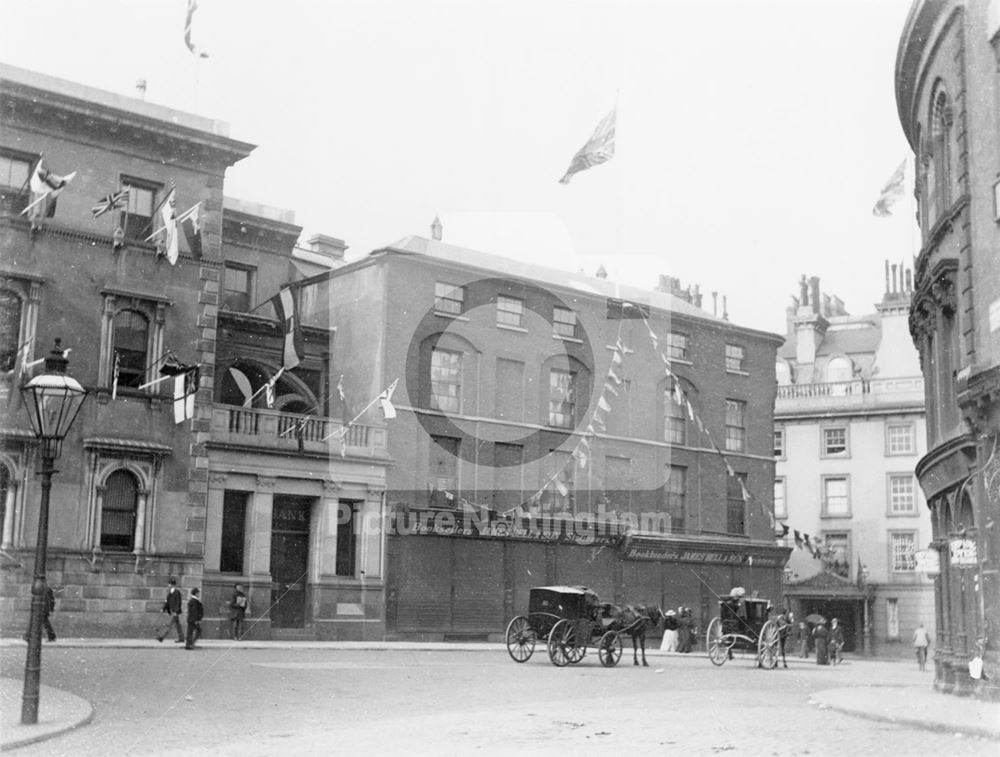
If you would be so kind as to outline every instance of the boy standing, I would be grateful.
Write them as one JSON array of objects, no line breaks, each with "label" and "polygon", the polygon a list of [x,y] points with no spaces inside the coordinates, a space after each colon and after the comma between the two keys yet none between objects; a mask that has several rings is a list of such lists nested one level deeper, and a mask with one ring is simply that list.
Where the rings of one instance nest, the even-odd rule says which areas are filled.
[{"label": "boy standing", "polygon": [[230,631],[232,640],[237,640],[241,638],[243,633],[243,625],[248,606],[247,597],[241,584],[237,583],[234,588],[230,603]]}]

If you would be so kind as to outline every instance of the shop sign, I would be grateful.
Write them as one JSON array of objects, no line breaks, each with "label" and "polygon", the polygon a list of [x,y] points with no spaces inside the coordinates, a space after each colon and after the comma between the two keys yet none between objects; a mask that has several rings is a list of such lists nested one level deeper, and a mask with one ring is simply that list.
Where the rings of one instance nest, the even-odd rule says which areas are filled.
[{"label": "shop sign", "polygon": [[673,545],[629,545],[625,551],[625,559],[699,563],[706,564],[739,565],[750,565],[754,567],[784,567],[786,557],[782,554],[772,555],[748,554],[698,549]]},{"label": "shop sign", "polygon": [[967,539],[955,539],[950,542],[950,561],[951,565],[962,567],[975,566],[978,562],[977,558],[976,541]]},{"label": "shop sign", "polygon": [[925,573],[931,575],[936,575],[940,573],[940,557],[937,550],[929,549],[920,550],[915,553],[916,571]]}]

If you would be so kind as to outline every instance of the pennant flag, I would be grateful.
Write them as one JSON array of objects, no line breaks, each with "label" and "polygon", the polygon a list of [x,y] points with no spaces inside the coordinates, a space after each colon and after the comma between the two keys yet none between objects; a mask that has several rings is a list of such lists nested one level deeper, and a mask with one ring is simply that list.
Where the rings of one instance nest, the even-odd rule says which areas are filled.
[{"label": "pennant flag", "polygon": [[863,588],[864,584],[864,576],[863,574],[864,568],[859,555],[857,561],[857,566],[856,581],[858,588]]},{"label": "pennant flag", "polygon": [[611,407],[609,403],[604,399],[603,395],[598,398],[597,405],[599,409],[607,413],[611,412]]},{"label": "pennant flag", "polygon": [[192,27],[194,14],[198,7],[197,0],[188,0],[187,7],[187,11],[184,29],[184,42],[191,53],[202,58],[208,58],[208,53],[197,49],[192,40]]},{"label": "pennant flag", "polygon": [[809,534],[804,534],[802,535],[805,548],[811,553],[815,553],[813,546],[811,542]]},{"label": "pennant flag", "polygon": [[621,385],[622,383],[622,378],[615,373],[613,365],[610,369],[609,367],[608,377],[612,379],[616,384]]},{"label": "pennant flag", "polygon": [[343,385],[343,374],[340,374],[337,385],[337,389],[340,400],[343,404],[346,400]]},{"label": "pennant flag", "polygon": [[673,381],[673,390],[674,400],[676,404],[683,406],[684,402],[684,398],[680,384],[675,378]]},{"label": "pennant flag", "polygon": [[613,351],[612,358],[612,369],[622,363],[623,359],[622,353],[616,347]]},{"label": "pennant flag", "polygon": [[250,407],[252,399],[254,395],[250,380],[244,372],[234,367],[230,367],[227,371],[237,386],[244,398],[242,407]]},{"label": "pennant flag", "polygon": [[750,503],[751,497],[750,493],[746,487],[744,482],[740,478],[739,481],[741,490],[741,494],[745,504],[749,505]]},{"label": "pennant flag", "polygon": [[882,217],[886,217],[892,215],[891,210],[892,206],[903,194],[903,186],[905,178],[905,172],[906,162],[905,158],[883,187],[881,191],[878,199],[872,209],[873,216]]},{"label": "pennant flag", "polygon": [[559,183],[568,184],[574,174],[605,162],[614,156],[616,110],[612,109],[610,113],[599,123],[590,139],[578,151],[574,156],[569,167]]},{"label": "pennant flag", "polygon": [[788,534],[790,530],[788,525],[784,523],[781,523],[782,532],[781,537],[783,538],[788,535]]},{"label": "pennant flag", "polygon": [[606,381],[604,384],[604,390],[611,393],[613,396],[618,397],[619,393],[615,387],[610,383]]},{"label": "pennant flag", "polygon": [[112,400],[115,400],[117,396],[117,388],[119,380],[120,370],[120,354],[115,350],[114,359],[112,386]]},{"label": "pennant flag", "polygon": [[564,483],[560,479],[558,474],[553,480],[555,486],[560,496],[564,497],[568,495],[568,490]]},{"label": "pennant flag", "polygon": [[291,287],[286,287],[271,299],[279,323],[283,324],[284,341],[283,352],[283,367],[290,371],[300,364],[303,351],[301,334],[297,309],[297,302]]},{"label": "pennant flag", "polygon": [[177,221],[183,230],[188,246],[190,252],[193,257],[198,258],[202,257],[202,222],[200,216],[200,201],[191,208],[178,217]]},{"label": "pennant flag", "polygon": [[117,192],[106,195],[93,206],[91,211],[95,220],[107,212],[128,206],[129,189],[125,188]]},{"label": "pennant flag", "polygon": [[391,397],[400,379],[396,378],[387,389],[380,394],[378,399],[386,420],[393,419],[396,417],[396,411],[391,402]]},{"label": "pennant flag", "polygon": [[736,475],[734,470],[731,466],[727,460],[725,464],[725,465],[728,477],[735,477],[735,474]]},{"label": "pennant flag", "polygon": [[43,219],[53,217],[56,210],[56,202],[59,195],[76,175],[75,171],[63,177],[51,173],[43,164],[43,159],[39,157],[29,181],[31,196],[31,203],[22,211],[22,215],[27,214],[33,228],[37,228]]},{"label": "pennant flag", "polygon": [[696,417],[694,411],[693,406],[690,401],[685,398],[685,404],[690,421],[694,421]]},{"label": "pennant flag", "polygon": [[792,531],[794,535],[793,537],[797,548],[802,549],[803,547],[803,541],[801,533],[797,530]]}]

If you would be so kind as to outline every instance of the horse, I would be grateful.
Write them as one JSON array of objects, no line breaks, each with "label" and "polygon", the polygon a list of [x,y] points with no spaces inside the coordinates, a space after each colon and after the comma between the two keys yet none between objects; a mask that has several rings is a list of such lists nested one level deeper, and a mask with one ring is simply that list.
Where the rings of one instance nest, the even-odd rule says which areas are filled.
[{"label": "horse", "polygon": [[658,607],[649,607],[641,605],[627,605],[622,608],[610,605],[608,615],[613,619],[607,629],[629,634],[632,641],[634,661],[634,665],[639,666],[639,652],[641,648],[642,665],[648,667],[645,655],[645,641],[647,632],[657,627],[664,617],[662,610]]}]

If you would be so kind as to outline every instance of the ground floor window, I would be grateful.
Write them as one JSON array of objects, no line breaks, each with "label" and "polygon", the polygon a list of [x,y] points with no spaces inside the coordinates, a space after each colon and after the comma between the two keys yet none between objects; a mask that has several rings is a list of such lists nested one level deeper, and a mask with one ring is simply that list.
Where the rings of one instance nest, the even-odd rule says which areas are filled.
[{"label": "ground floor window", "polygon": [[337,531],[336,554],[336,564],[335,571],[337,576],[352,577],[356,576],[357,552],[357,530],[356,525],[359,517],[360,503],[341,500],[339,510]]},{"label": "ground floor window", "polygon": [[138,482],[133,474],[124,470],[119,470],[110,474],[106,481],[101,516],[100,548],[105,550],[130,551],[134,549],[135,539],[136,518],[138,507]]},{"label": "ground floor window", "polygon": [[220,560],[219,572],[243,573],[246,518],[246,511],[250,492],[228,490],[224,492]]},{"label": "ground floor window", "polygon": [[887,624],[887,638],[890,640],[898,640],[900,635],[899,626],[899,617],[898,602],[897,598],[886,598]]}]

